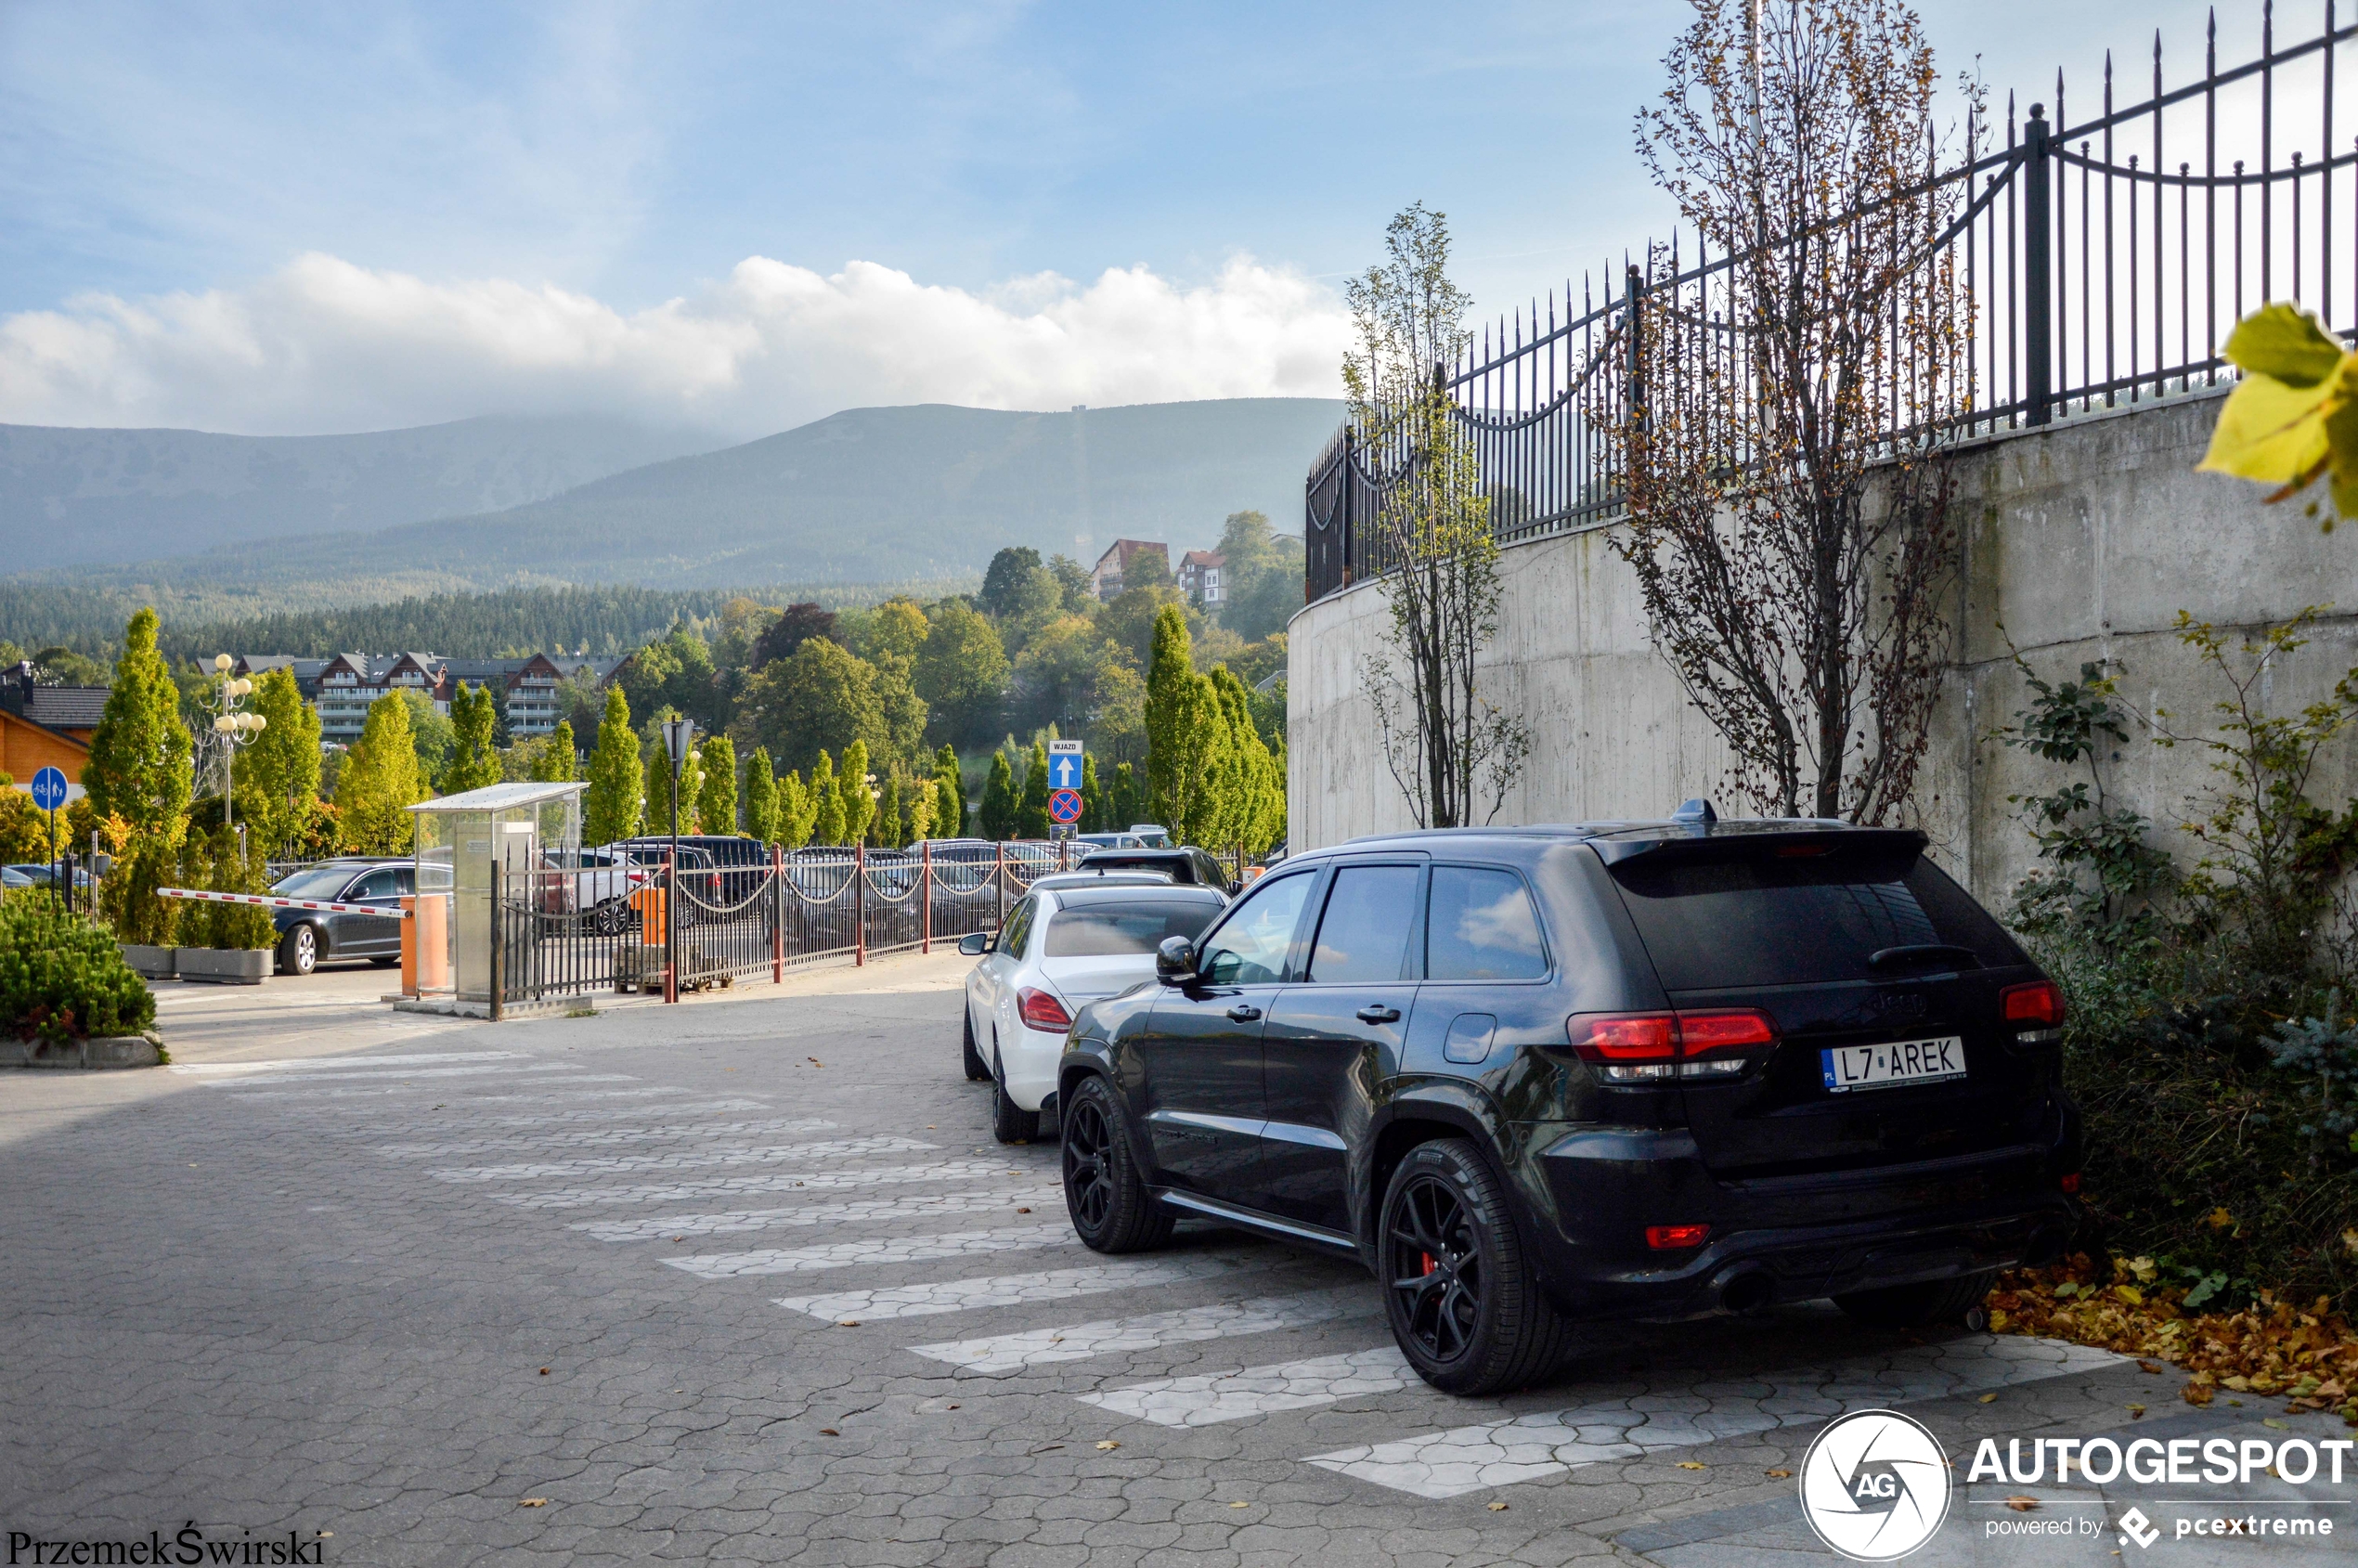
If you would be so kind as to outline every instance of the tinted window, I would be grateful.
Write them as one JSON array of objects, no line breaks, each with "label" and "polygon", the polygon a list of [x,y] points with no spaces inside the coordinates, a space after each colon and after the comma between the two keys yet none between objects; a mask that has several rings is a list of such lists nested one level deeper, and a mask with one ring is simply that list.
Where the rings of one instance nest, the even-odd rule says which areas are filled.
[{"label": "tinted window", "polygon": [[1336,872],[1310,958],[1309,980],[1330,984],[1400,980],[1415,922],[1415,899],[1421,869],[1414,866],[1347,866]]},{"label": "tinted window", "polygon": [[1519,875],[1503,870],[1436,865],[1432,875],[1426,978],[1435,980],[1532,979],[1544,977],[1548,966],[1537,920],[1527,888]]},{"label": "tinted window", "polygon": [[1193,941],[1219,911],[1219,906],[1206,900],[1180,901],[1127,903],[1063,910],[1050,919],[1044,934],[1043,958],[1152,955],[1165,938],[1180,935]]},{"label": "tinted window", "polygon": [[1026,897],[1008,916],[1003,938],[1003,950],[1014,958],[1022,959],[1025,955],[1037,902],[1036,899]]},{"label": "tinted window", "polygon": [[1880,949],[1938,943],[1967,947],[1991,965],[2023,962],[2019,952],[1992,919],[1937,868],[1906,851],[1647,865],[1642,858],[1614,868],[1613,875],[1665,989],[1677,991],[1889,978],[1867,962]]},{"label": "tinted window", "polygon": [[340,867],[317,867],[293,873],[274,886],[273,891],[277,896],[310,900],[332,900],[352,875],[352,868],[348,865]]},{"label": "tinted window", "polygon": [[371,873],[357,883],[348,896],[351,900],[359,901],[388,899],[395,896],[397,886],[395,871],[386,869]]},{"label": "tinted window", "polygon": [[1263,883],[1232,910],[1231,915],[1207,943],[1200,970],[1214,984],[1272,983],[1283,979],[1288,951],[1314,876],[1298,875]]}]

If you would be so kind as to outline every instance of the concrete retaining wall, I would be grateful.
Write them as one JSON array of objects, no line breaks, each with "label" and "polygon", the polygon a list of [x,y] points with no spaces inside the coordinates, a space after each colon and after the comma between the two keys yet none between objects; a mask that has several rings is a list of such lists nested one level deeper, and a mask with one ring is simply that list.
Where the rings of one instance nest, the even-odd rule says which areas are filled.
[{"label": "concrete retaining wall", "polygon": [[[2194,473],[2216,420],[2216,395],[2084,419],[1983,442],[1963,455],[1958,499],[1965,553],[1953,625],[1953,664],[1920,784],[1915,820],[1934,836],[1937,857],[1988,900],[2002,898],[2032,862],[2031,846],[2005,797],[2054,785],[2055,769],[1985,740],[2028,695],[2007,656],[2000,624],[2042,676],[2073,675],[2082,660],[2111,656],[2125,666],[2124,694],[2142,709],[2165,708],[2183,731],[2214,733],[2224,684],[2205,673],[2171,628],[2181,609],[2219,625],[2257,626],[2314,604],[2333,605],[2307,646],[2270,673],[2262,687],[2272,710],[2287,713],[2325,695],[2358,661],[2358,525],[2326,535],[2296,505],[2263,506],[2261,486]],[[1523,778],[1496,820],[1521,823],[1660,816],[1685,797],[1713,797],[1726,814],[1744,814],[1728,784],[1726,750],[1652,648],[1634,576],[1613,552],[1605,529],[1513,545],[1502,555],[1502,626],[1483,658],[1485,691],[1531,719],[1537,742]],[[1413,824],[1386,765],[1360,669],[1388,624],[1376,585],[1364,583],[1302,610],[1291,621],[1289,704],[1290,843],[1302,849]],[[2110,764],[2120,800],[2166,824],[2161,841],[2185,857],[2190,843],[2176,826],[2213,777],[2199,747],[2161,748],[2141,734]],[[2312,795],[2337,803],[2358,788],[2352,739],[2332,745]]]}]

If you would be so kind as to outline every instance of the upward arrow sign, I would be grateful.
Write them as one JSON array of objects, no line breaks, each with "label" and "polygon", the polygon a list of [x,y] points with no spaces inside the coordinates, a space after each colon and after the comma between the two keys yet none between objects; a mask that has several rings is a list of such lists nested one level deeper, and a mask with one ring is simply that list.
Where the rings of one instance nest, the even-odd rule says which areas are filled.
[{"label": "upward arrow sign", "polygon": [[1078,788],[1081,770],[1078,760],[1069,756],[1061,756],[1056,758],[1052,773],[1056,788]]}]

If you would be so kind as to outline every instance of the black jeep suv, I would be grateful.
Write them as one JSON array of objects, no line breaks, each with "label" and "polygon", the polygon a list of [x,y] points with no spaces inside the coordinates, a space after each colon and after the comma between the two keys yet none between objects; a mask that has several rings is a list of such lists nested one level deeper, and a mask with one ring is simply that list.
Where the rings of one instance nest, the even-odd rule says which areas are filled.
[{"label": "black jeep suv", "polygon": [[2059,1255],[2078,1222],[2079,1116],[2058,1082],[2062,995],[1989,914],[1924,857],[1923,834],[1807,820],[1720,823],[1694,801],[1669,823],[1438,831],[1358,840],[1276,866],[1196,942],[1173,938],[1158,955],[1160,980],[1082,1009],[1058,1069],[1065,1188],[1078,1235],[1106,1253],[1158,1246],[1182,1215],[1204,1215],[1358,1257],[1380,1278],[1399,1346],[1427,1381],[1450,1392],[1488,1393],[1535,1380],[1560,1361],[1574,1319],[1675,1319],[1830,1296],[1856,1319],[1881,1326],[1972,1320],[1999,1267]]}]

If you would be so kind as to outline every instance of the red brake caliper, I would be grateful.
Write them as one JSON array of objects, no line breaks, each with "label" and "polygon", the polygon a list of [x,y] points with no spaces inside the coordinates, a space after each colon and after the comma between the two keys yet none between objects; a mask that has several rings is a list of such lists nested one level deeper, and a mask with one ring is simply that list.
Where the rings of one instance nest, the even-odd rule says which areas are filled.
[{"label": "red brake caliper", "polygon": [[1436,1263],[1432,1255],[1429,1252],[1420,1252],[1421,1263],[1420,1275],[1428,1276],[1435,1271]]}]

